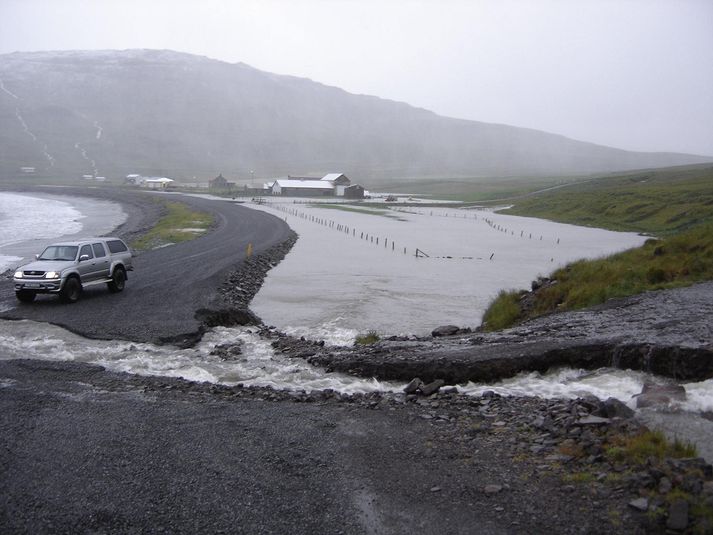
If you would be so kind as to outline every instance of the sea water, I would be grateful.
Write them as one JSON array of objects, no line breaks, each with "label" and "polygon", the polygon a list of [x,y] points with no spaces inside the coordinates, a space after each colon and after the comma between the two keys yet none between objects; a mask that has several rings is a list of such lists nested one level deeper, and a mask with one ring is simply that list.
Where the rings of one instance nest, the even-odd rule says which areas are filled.
[{"label": "sea water", "polygon": [[77,238],[83,235],[102,235],[110,232],[126,219],[126,215],[118,204],[112,202],[54,195],[1,192],[0,197],[0,272],[15,268],[23,262],[31,260],[35,254],[41,253],[45,246],[58,238],[67,239]]}]

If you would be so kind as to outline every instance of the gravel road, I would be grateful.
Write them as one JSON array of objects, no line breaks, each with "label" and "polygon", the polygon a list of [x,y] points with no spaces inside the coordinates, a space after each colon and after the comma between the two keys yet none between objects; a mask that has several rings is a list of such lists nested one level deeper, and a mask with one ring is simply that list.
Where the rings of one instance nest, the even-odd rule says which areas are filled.
[{"label": "gravel road", "polygon": [[[73,305],[62,304],[55,296],[39,296],[34,303],[23,304],[16,302],[11,279],[0,282],[0,307],[11,308],[0,315],[4,319],[27,319],[55,324],[87,337],[107,339],[115,338],[143,342],[168,342],[184,345],[195,340],[202,322],[194,316],[199,309],[219,310],[225,306],[218,291],[225,278],[245,259],[247,246],[252,243],[255,255],[290,238],[293,234],[285,222],[271,215],[244,207],[229,201],[219,201],[184,195],[169,195],[167,200],[179,200],[194,209],[210,213],[215,217],[215,229],[194,240],[159,249],[143,252],[135,258],[135,270],[129,273],[126,289],[121,294],[110,294],[103,285],[85,290],[80,302]],[[129,213],[129,222],[117,231],[123,236],[140,233],[159,215],[151,195],[108,189],[81,192],[122,203]],[[52,193],[72,193],[73,190],[56,191]]]}]

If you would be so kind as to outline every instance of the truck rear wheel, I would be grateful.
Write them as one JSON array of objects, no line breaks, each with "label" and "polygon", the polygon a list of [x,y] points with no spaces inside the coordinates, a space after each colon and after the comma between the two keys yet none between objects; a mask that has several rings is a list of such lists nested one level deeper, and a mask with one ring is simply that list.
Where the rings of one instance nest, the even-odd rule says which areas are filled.
[{"label": "truck rear wheel", "polygon": [[117,267],[114,271],[111,281],[107,283],[109,291],[113,293],[117,293],[123,291],[125,285],[126,277],[126,273],[122,267]]}]

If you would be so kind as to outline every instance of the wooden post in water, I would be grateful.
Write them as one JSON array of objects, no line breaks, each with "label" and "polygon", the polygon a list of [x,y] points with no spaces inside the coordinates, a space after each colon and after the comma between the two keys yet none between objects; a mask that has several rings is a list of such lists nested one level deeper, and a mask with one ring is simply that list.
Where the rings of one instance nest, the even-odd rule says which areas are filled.
[{"label": "wooden post in water", "polygon": [[253,250],[253,245],[254,244],[250,243],[247,245],[246,252],[246,258],[248,258],[248,259],[252,256]]}]

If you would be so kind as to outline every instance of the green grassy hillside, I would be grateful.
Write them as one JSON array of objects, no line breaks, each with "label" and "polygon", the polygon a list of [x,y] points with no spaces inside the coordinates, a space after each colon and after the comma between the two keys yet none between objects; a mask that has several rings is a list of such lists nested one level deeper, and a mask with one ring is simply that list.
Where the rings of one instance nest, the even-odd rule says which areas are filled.
[{"label": "green grassy hillside", "polygon": [[537,217],[569,223],[619,230],[665,235],[679,232],[697,225],[713,221],[713,164],[643,171],[597,178],[540,194],[517,202],[515,206],[504,213]]},{"label": "green grassy hillside", "polygon": [[569,310],[595,305],[615,297],[623,297],[647,291],[686,285],[713,278],[713,165],[667,169],[605,177],[542,194],[517,203],[508,213],[545,218],[565,222],[613,229],[645,232],[658,237],[647,241],[644,246],[601,259],[575,262],[551,274],[549,278],[557,283],[546,284],[534,292],[516,291],[502,291],[485,313],[483,320],[486,329],[493,330],[507,327],[525,320],[557,310]]}]

